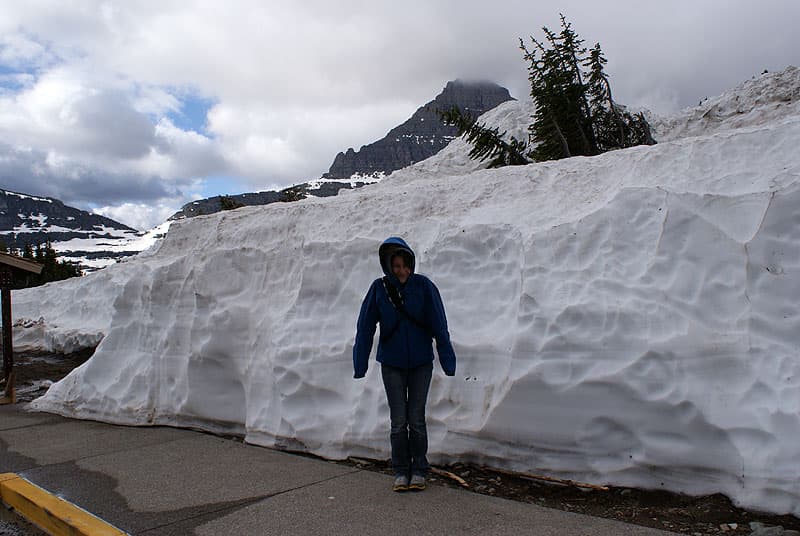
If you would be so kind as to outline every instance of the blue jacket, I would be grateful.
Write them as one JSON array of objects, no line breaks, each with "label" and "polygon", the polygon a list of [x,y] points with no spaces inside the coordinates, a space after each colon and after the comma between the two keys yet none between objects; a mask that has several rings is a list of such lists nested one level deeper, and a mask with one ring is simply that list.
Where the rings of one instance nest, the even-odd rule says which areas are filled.
[{"label": "blue jacket", "polygon": [[[456,367],[456,357],[450,341],[444,307],[438,289],[431,280],[424,276],[414,273],[414,253],[401,238],[391,237],[380,246],[379,253],[382,268],[392,284],[400,291],[406,312],[417,320],[418,324],[396,310],[387,293],[381,278],[374,280],[362,304],[358,320],[355,344],[353,350],[354,378],[365,377],[377,323],[380,323],[381,336],[377,352],[377,361],[386,365],[403,368],[413,368],[433,361],[432,339],[435,339],[440,363],[446,375],[454,376]],[[411,274],[405,284],[401,285],[392,272],[389,264],[391,255],[398,247],[410,253],[412,259]]]}]

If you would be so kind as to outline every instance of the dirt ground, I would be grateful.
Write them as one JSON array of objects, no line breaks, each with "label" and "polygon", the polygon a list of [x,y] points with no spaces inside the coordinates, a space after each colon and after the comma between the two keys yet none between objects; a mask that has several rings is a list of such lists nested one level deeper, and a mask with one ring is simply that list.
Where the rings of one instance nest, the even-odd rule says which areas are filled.
[{"label": "dirt ground", "polygon": [[[655,491],[616,487],[600,490],[548,482],[526,476],[514,475],[467,463],[437,468],[463,479],[464,485],[450,476],[431,473],[429,481],[442,485],[466,489],[470,491],[557,509],[612,519],[689,535],[748,535],[752,533],[750,522],[757,522],[769,526],[800,531],[800,519],[792,516],[777,516],[744,510],[733,506],[727,498],[721,495],[694,497],[659,490]],[[32,354],[15,354],[18,394],[19,401],[30,401],[44,393],[48,385],[45,381],[57,381],[91,357],[93,349],[66,355]],[[391,470],[388,461],[351,458],[340,463],[389,474]]]},{"label": "dirt ground", "polygon": [[55,382],[66,376],[69,372],[89,359],[93,353],[94,349],[89,349],[70,354],[24,353],[14,355],[17,397],[19,402],[29,402],[45,393],[51,382]]}]

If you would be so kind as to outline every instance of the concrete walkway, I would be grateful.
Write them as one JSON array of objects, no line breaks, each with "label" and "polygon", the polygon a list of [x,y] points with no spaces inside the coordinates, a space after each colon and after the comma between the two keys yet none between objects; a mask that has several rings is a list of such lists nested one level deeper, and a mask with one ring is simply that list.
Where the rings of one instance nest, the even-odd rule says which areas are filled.
[{"label": "concrete walkway", "polygon": [[18,473],[35,484],[87,510],[132,535],[237,535],[346,534],[379,535],[387,534],[574,535],[666,535],[670,533],[432,485],[422,493],[393,493],[390,476],[245,444],[202,433],[170,428],[136,428],[67,419],[44,413],[27,413],[19,406],[0,406],[0,473]]}]

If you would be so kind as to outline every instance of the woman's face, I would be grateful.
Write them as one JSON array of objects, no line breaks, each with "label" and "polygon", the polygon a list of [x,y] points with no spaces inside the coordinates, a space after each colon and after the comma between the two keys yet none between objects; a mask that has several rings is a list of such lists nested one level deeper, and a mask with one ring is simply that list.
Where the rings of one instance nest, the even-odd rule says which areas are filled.
[{"label": "woman's face", "polygon": [[401,284],[405,284],[411,272],[410,268],[406,265],[402,257],[398,255],[392,259],[392,271],[395,276],[400,282]]}]

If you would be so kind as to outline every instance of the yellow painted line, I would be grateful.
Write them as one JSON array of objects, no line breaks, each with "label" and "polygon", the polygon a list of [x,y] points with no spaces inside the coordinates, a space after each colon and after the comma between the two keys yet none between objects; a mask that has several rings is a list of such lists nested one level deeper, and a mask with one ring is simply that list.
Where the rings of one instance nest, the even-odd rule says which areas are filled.
[{"label": "yellow painted line", "polygon": [[14,473],[0,474],[0,500],[32,523],[52,536],[122,536],[126,533],[71,503],[55,496]]}]

